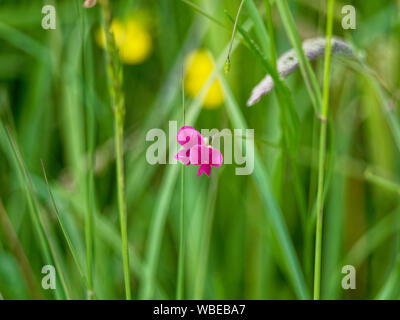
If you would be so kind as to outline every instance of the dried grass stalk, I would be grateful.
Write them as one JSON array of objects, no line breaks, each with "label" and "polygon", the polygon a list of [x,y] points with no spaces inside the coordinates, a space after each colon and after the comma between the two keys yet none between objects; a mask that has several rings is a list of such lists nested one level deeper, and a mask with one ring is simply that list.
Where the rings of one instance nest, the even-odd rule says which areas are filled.
[{"label": "dried grass stalk", "polygon": [[[298,69],[299,63],[295,50],[291,49],[282,55],[279,59],[277,64],[279,76],[283,79]],[[303,42],[303,49],[308,60],[312,61],[324,56],[327,42],[325,38],[320,37],[307,40]],[[251,106],[258,102],[263,96],[267,94],[273,89],[275,85],[271,76],[268,74],[253,90],[251,96],[246,105]],[[348,43],[341,39],[333,37],[332,40],[332,54],[339,54],[351,57],[355,57],[353,49]]]}]

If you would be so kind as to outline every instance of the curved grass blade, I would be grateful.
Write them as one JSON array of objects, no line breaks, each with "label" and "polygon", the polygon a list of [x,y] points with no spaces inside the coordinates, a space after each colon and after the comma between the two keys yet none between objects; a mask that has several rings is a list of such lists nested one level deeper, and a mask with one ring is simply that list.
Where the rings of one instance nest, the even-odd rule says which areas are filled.
[{"label": "curved grass blade", "polygon": [[60,279],[64,293],[67,299],[71,299],[69,291],[61,264],[55,250],[50,234],[43,216],[40,210],[40,207],[27,169],[17,144],[9,128],[8,127],[6,133],[18,165],[17,167],[24,184],[27,198],[30,208],[31,215],[35,226],[38,232],[40,241],[45,258],[49,262],[53,261],[57,269],[57,273]]},{"label": "curved grass blade", "polygon": [[[303,299],[308,299],[309,295],[295,250],[291,240],[283,217],[274,197],[266,170],[257,151],[254,149],[254,171],[253,176],[263,200],[266,208],[265,212],[267,220],[271,225],[274,235],[281,250],[283,259],[284,269],[289,278],[298,298]],[[247,125],[244,119],[229,87],[224,79],[221,79],[222,85],[227,98],[226,108],[231,121],[236,128],[246,129]]]},{"label": "curved grass blade", "polygon": [[317,78],[309,63],[303,50],[301,41],[299,36],[297,30],[294,20],[286,0],[280,0],[275,2],[278,7],[282,20],[290,41],[296,53],[299,58],[300,65],[300,69],[305,82],[307,90],[312,101],[316,112],[318,113],[322,112],[322,97],[320,88],[318,83]]},{"label": "curved grass blade", "polygon": [[[41,163],[43,174],[47,187],[50,198],[52,204],[57,217],[57,219],[68,246],[79,273],[85,285],[87,290],[89,291],[89,284],[87,278],[86,278],[82,268],[76,251],[69,236],[67,231],[61,218],[61,216],[56,204],[55,200],[53,196],[47,176],[43,160],[41,158]],[[92,292],[88,292],[89,297],[94,295],[94,293]]]}]

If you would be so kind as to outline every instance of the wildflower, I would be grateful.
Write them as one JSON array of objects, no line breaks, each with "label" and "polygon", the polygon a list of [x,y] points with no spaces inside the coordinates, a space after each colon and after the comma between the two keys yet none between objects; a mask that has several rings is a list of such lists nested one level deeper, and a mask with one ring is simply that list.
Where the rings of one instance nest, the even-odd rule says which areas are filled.
[{"label": "wildflower", "polygon": [[177,136],[177,140],[179,144],[183,146],[183,149],[178,152],[175,158],[186,165],[194,164],[192,165],[201,165],[196,176],[201,176],[204,172],[209,178],[211,173],[211,167],[214,166],[218,167],[222,165],[223,159],[221,152],[218,150],[206,145],[206,141],[197,130],[189,126],[183,126],[179,131]]},{"label": "wildflower", "polygon": [[[152,48],[152,40],[150,35],[146,28],[142,24],[131,17],[125,21],[121,21],[117,19],[114,19],[111,24],[111,32],[113,33],[116,45],[119,50],[119,55],[122,62],[131,65],[135,65],[143,63],[150,55]],[[104,49],[106,45],[106,37],[103,29],[100,29],[97,35],[97,43]]]},{"label": "wildflower", "polygon": [[[209,77],[215,68],[212,58],[209,52],[204,50],[200,50],[190,53],[186,59],[186,64],[185,91],[189,96],[194,97],[198,95],[198,94],[206,83]],[[219,107],[224,101],[224,96],[221,84],[219,79],[217,79],[211,85],[204,99],[203,104],[204,108],[213,109]]]}]

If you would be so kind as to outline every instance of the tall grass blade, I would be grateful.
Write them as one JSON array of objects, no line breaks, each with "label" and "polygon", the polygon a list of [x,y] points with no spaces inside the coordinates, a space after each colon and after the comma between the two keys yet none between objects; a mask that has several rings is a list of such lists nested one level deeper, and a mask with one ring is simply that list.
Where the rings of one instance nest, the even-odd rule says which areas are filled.
[{"label": "tall grass blade", "polygon": [[318,171],[317,207],[316,239],[315,242],[315,255],[314,278],[314,300],[320,300],[321,274],[322,240],[323,214],[323,204],[324,184],[326,165],[326,151],[327,129],[327,119],[328,115],[330,80],[331,56],[332,42],[333,16],[335,0],[329,0],[328,4],[327,27],[326,35],[327,41],[327,47],[325,53],[324,76],[323,99],[323,103],[321,116],[322,118],[320,130],[319,160]]},{"label": "tall grass blade", "polygon": [[322,98],[321,93],[317,79],[315,74],[306,56],[302,47],[302,42],[299,37],[295,23],[286,0],[278,0],[276,4],[280,13],[283,23],[292,45],[295,50],[300,63],[300,69],[306,84],[307,89],[316,111],[320,113],[322,112]]},{"label": "tall grass blade", "polygon": [[20,170],[21,178],[24,178],[23,183],[25,187],[27,199],[32,213],[32,218],[38,232],[43,251],[47,261],[54,261],[55,266],[56,266],[65,296],[69,300],[71,297],[66,282],[63,270],[60,262],[57,256],[53,242],[45,221],[40,209],[30,177],[17,144],[9,128],[7,130],[7,135],[15,157],[18,163],[18,170]]},{"label": "tall grass blade", "polygon": [[[272,191],[267,173],[262,162],[258,152],[254,149],[254,171],[253,176],[263,200],[266,209],[265,212],[267,220],[271,225],[273,232],[283,256],[284,265],[284,269],[288,276],[298,298],[303,299],[308,299],[308,294],[307,289],[298,259],[291,240],[281,212],[277,204]],[[235,128],[240,128],[244,130],[248,127],[244,119],[229,87],[224,79],[222,79],[223,88],[227,98],[226,108],[231,121]]]}]

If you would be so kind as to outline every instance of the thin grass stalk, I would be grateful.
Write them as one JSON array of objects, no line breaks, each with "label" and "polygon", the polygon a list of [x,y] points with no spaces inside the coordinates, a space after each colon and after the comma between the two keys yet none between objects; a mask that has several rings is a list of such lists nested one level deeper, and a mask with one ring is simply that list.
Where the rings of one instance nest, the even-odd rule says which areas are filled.
[{"label": "thin grass stalk", "polygon": [[272,16],[272,11],[271,0],[264,0],[265,7],[266,13],[266,21],[268,36],[270,41],[269,45],[270,51],[270,57],[273,68],[277,70],[277,58],[276,45]]},{"label": "thin grass stalk", "polygon": [[[181,191],[180,214],[180,238],[179,251],[178,274],[177,289],[176,296],[177,300],[182,300],[184,297],[184,262],[185,240],[185,233],[184,231],[185,227],[184,204],[184,166],[182,163],[181,168]],[[183,127],[185,124],[185,105],[184,82],[184,71],[182,68],[182,80],[181,78],[182,86],[182,105]]]},{"label": "thin grass stalk", "polygon": [[94,221],[94,167],[95,141],[95,135],[94,94],[94,74],[92,56],[92,48],[90,36],[91,24],[87,18],[87,10],[83,16],[83,25],[82,27],[84,31],[83,40],[83,58],[85,70],[85,83],[87,88],[86,93],[87,145],[88,153],[87,162],[86,201],[85,222],[85,235],[86,257],[87,293],[87,299],[92,299],[94,295],[93,281],[94,259],[93,251],[94,235],[93,227]]},{"label": "thin grass stalk", "polygon": [[237,29],[238,22],[243,5],[245,0],[242,0],[239,6],[237,14],[235,20],[231,38],[230,42],[227,56],[224,69],[226,74],[229,72],[230,68],[230,58],[232,50],[232,48],[236,32],[236,27]]},{"label": "thin grass stalk", "polygon": [[[44,260],[49,262],[52,261],[48,246],[46,241],[45,236],[40,224],[37,213],[34,206],[32,196],[29,191],[29,189],[25,179],[26,177],[20,163],[18,156],[11,139],[9,126],[6,128],[3,123],[0,117],[0,134],[7,139],[8,144],[6,148],[4,145],[3,147],[8,156],[8,161],[15,166],[16,172],[24,191],[26,199],[28,204],[29,210],[28,210],[33,226],[38,237],[39,243]],[[59,290],[55,290],[54,294],[56,299],[62,298],[61,297]],[[8,153],[8,145],[9,145],[10,149]]]},{"label": "thin grass stalk", "polygon": [[326,153],[327,127],[328,123],[323,119],[328,119],[329,96],[330,74],[332,44],[331,44],[333,24],[333,17],[335,0],[329,0],[328,4],[327,25],[326,33],[327,45],[325,54],[324,75],[323,100],[322,115],[321,113],[322,119],[320,129],[319,163],[318,168],[318,178],[317,201],[317,214],[316,229],[315,252],[314,281],[314,300],[320,300],[321,274],[322,239],[323,209],[324,180]]},{"label": "thin grass stalk", "polygon": [[209,256],[210,246],[212,234],[213,223],[215,212],[215,208],[217,197],[217,193],[220,173],[217,172],[211,179],[207,200],[206,210],[204,220],[204,224],[201,233],[202,236],[199,248],[199,257],[198,261],[199,263],[197,275],[194,286],[193,300],[198,300],[203,299],[204,290],[206,283],[206,277],[207,273]]},{"label": "thin grass stalk", "polygon": [[30,176],[17,143],[12,134],[10,129],[7,127],[7,133],[10,144],[18,164],[18,169],[21,173],[21,178],[23,178],[25,183],[26,194],[32,217],[33,222],[38,232],[44,255],[47,261],[54,262],[65,296],[67,300],[71,299],[70,293],[66,282],[65,277],[52,240],[43,215],[41,214],[39,203],[36,196]]},{"label": "thin grass stalk", "polygon": [[176,296],[177,300],[184,300],[184,260],[185,240],[185,236],[184,227],[185,223],[184,208],[184,166],[182,163],[181,170],[181,204],[180,202],[181,207],[180,214],[180,233],[179,256],[178,277],[177,288],[177,292]]},{"label": "thin grass stalk", "polygon": [[[398,230],[398,218],[399,208],[396,208],[393,212],[387,215],[364,233],[355,243],[348,252],[348,254],[344,257],[339,265],[345,265],[348,261],[352,261],[352,264],[356,269],[364,263],[369,256],[391,236]],[[339,272],[332,275],[330,282],[332,286],[340,283],[342,274]],[[364,245],[368,242],[368,246]]]},{"label": "thin grass stalk", "polygon": [[[399,292],[400,276],[400,254],[399,245],[397,245],[397,256],[395,260],[395,265],[386,281],[375,298],[381,300],[394,299],[398,299],[397,295],[400,291]],[[366,180],[382,188],[395,193],[400,197],[400,186],[398,183],[394,182],[374,173],[371,168],[367,168],[364,173],[364,176]],[[399,209],[397,209],[394,214],[395,218],[390,221],[390,226],[385,228],[385,230],[392,229],[393,233],[398,230],[396,227],[399,222]],[[383,221],[386,221],[387,217],[385,217]]]},{"label": "thin grass stalk", "polygon": [[188,0],[180,0],[184,3],[202,15],[218,25],[223,28],[227,28],[225,25],[209,14],[204,10],[200,7],[194,3]]},{"label": "thin grass stalk", "polygon": [[[295,112],[293,100],[290,91],[280,78],[277,70],[264,55],[256,44],[251,39],[247,32],[242,28],[240,24],[237,24],[238,31],[249,48],[262,62],[265,69],[272,77],[276,86],[277,99],[281,112],[282,125],[281,126],[283,129],[288,128],[288,130],[283,130],[284,143],[290,158],[294,177],[293,181],[295,192],[296,200],[298,203],[300,210],[303,229],[306,230],[306,216],[307,212],[304,193],[300,181],[300,177],[297,166],[293,163],[296,157],[295,149],[297,148],[296,137],[297,114]],[[232,17],[228,15],[232,22],[233,21]]]},{"label": "thin grass stalk", "polygon": [[[273,232],[282,253],[282,264],[289,277],[298,298],[303,299],[307,299],[309,295],[294,247],[289,235],[288,230],[280,209],[276,201],[272,191],[268,175],[265,169],[260,156],[256,150],[254,150],[254,171],[253,176],[266,208],[265,213],[268,223],[271,224]],[[221,81],[227,100],[226,105],[229,116],[232,123],[235,127],[244,129],[248,128],[246,122],[234,97],[225,79],[223,77]]]},{"label": "thin grass stalk", "polygon": [[316,112],[321,113],[322,111],[322,99],[320,90],[318,82],[315,74],[312,69],[311,65],[306,56],[302,47],[302,43],[298,34],[296,26],[288,5],[286,0],[280,0],[275,2],[276,3],[282,19],[283,23],[292,45],[295,50],[299,60],[300,68],[302,74],[306,84],[307,89],[314,106]]},{"label": "thin grass stalk", "polygon": [[104,29],[106,37],[107,67],[107,72],[109,80],[109,91],[111,99],[111,103],[114,115],[114,133],[115,147],[116,167],[117,181],[118,207],[120,223],[122,248],[123,266],[124,271],[125,291],[126,299],[130,301],[131,297],[129,259],[128,235],[127,230],[127,217],[125,197],[125,182],[124,171],[123,148],[125,109],[125,104],[123,92],[123,80],[122,67],[119,61],[118,52],[113,35],[111,31],[111,14],[108,0],[104,0],[102,5],[104,16]]},{"label": "thin grass stalk", "polygon": [[33,271],[29,261],[20,242],[12,224],[4,207],[1,197],[0,198],[0,230],[2,230],[5,239],[9,244],[11,251],[15,257],[21,269],[25,281],[33,299],[38,300],[43,299],[43,296],[41,292],[41,289],[36,279]]},{"label": "thin grass stalk", "polygon": [[252,20],[254,24],[254,30],[259,40],[262,50],[265,54],[269,52],[270,50],[270,43],[269,35],[266,29],[265,28],[263,21],[253,0],[246,0],[245,5],[250,17]]},{"label": "thin grass stalk", "polygon": [[52,205],[56,214],[61,230],[65,238],[75,264],[82,279],[87,289],[89,290],[89,283],[87,279],[86,278],[78,258],[78,255],[74,247],[62,220],[52,192],[50,186],[45,168],[45,166],[43,161],[41,158],[41,165],[43,174],[48,191]]}]

